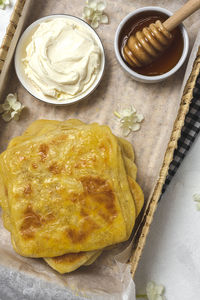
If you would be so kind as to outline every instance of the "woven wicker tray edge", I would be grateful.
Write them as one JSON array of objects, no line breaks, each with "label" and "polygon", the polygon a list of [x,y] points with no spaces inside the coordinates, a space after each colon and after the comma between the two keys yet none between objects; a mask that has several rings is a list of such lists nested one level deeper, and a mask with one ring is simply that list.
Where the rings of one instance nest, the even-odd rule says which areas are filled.
[{"label": "woven wicker tray edge", "polygon": [[21,14],[26,0],[17,0],[12,13],[11,18],[10,16],[10,21],[7,27],[5,36],[4,36],[0,49],[0,74],[2,70],[4,63],[6,59],[11,42],[16,30]]}]

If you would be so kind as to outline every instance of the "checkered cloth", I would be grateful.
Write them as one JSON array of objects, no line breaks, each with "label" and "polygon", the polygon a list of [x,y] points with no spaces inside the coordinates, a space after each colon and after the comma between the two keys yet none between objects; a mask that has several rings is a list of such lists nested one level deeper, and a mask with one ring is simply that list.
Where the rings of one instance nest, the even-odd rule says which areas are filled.
[{"label": "checkered cloth", "polygon": [[178,146],[174,153],[173,161],[171,163],[169,169],[168,175],[165,182],[162,192],[163,194],[175,174],[182,161],[186,155],[191,146],[194,141],[200,130],[200,72],[199,74],[196,81],[195,87],[193,92],[193,96],[188,114],[186,116],[185,123],[183,127],[181,132],[181,136],[178,142]]}]

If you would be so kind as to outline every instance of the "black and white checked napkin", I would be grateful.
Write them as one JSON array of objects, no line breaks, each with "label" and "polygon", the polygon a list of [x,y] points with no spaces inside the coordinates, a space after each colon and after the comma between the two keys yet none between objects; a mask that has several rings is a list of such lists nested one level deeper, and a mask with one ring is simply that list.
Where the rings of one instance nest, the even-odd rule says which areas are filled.
[{"label": "black and white checked napkin", "polygon": [[199,74],[196,81],[195,87],[193,91],[193,97],[190,106],[189,111],[186,116],[185,123],[182,129],[181,133],[181,137],[179,138],[178,145],[177,149],[175,150],[173,160],[170,165],[168,175],[165,182],[162,192],[163,194],[172,179],[191,146],[194,141],[200,130],[200,72]]}]

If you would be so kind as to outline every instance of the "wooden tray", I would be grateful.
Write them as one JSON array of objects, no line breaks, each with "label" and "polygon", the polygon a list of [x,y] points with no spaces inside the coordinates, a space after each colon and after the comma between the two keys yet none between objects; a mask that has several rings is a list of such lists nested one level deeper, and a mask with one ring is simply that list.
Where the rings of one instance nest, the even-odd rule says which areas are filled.
[{"label": "wooden tray", "polygon": [[[160,197],[163,185],[165,181],[170,163],[172,160],[174,151],[177,146],[177,142],[180,136],[181,130],[184,123],[185,117],[189,109],[190,102],[192,98],[193,89],[195,85],[196,79],[200,71],[200,48],[194,63],[192,72],[186,84],[176,118],[172,124],[174,123],[170,138],[164,156],[164,152],[163,155],[164,159],[161,165],[161,168],[152,192],[148,196],[148,200],[146,200],[146,205],[143,211],[143,214],[140,219],[140,226],[138,226],[137,234],[135,238],[134,249],[130,260],[132,268],[132,275],[134,276],[141,254],[145,244],[146,239],[158,201]],[[0,49],[0,70],[1,74],[0,79],[0,87],[2,82],[8,81],[12,69],[13,71],[13,56],[16,45],[21,32],[24,26],[24,18],[27,14],[29,1],[21,0],[17,0],[7,31]],[[3,86],[0,92],[0,102],[2,102],[5,95],[8,91],[7,86],[4,90]]]}]

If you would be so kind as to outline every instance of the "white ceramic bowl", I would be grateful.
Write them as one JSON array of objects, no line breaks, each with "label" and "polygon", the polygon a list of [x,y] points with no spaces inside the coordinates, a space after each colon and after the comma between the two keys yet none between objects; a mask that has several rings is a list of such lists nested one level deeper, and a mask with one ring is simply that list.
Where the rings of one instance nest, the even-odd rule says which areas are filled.
[{"label": "white ceramic bowl", "polygon": [[[38,99],[45,102],[58,105],[65,105],[72,104],[84,99],[92,93],[98,86],[102,78],[104,72],[105,64],[105,55],[103,46],[101,41],[99,37],[92,27],[82,20],[74,16],[62,14],[60,15],[53,15],[47,16],[37,20],[33,23],[25,30],[20,39],[17,46],[15,54],[15,69],[19,80],[26,90],[32,95]],[[68,100],[58,100],[54,98],[48,97],[44,95],[37,89],[36,89],[32,83],[25,74],[22,59],[25,55],[25,51],[26,47],[31,40],[32,35],[38,27],[40,23],[51,20],[57,18],[66,18],[79,23],[87,29],[92,35],[95,40],[101,51],[101,64],[99,73],[96,79],[92,85],[83,93],[72,98]]]},{"label": "white ceramic bowl", "polygon": [[122,20],[117,29],[115,36],[114,46],[117,59],[121,66],[134,80],[147,83],[154,83],[162,81],[166,79],[175,73],[183,64],[187,56],[189,48],[189,40],[187,32],[183,24],[179,25],[182,33],[183,39],[183,45],[184,43],[182,55],[180,59],[176,65],[169,71],[161,75],[155,76],[146,76],[138,73],[134,71],[130,68],[128,66],[124,61],[121,55],[119,47],[119,42],[120,34],[122,29],[128,21],[138,14],[147,11],[157,11],[165,14],[171,17],[172,13],[166,9],[159,7],[150,6],[148,7],[143,7],[139,9],[137,9],[130,13]]}]

